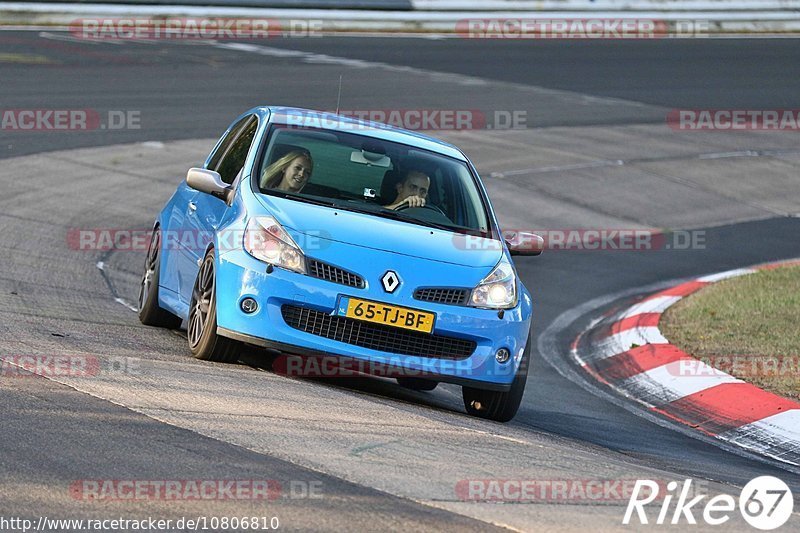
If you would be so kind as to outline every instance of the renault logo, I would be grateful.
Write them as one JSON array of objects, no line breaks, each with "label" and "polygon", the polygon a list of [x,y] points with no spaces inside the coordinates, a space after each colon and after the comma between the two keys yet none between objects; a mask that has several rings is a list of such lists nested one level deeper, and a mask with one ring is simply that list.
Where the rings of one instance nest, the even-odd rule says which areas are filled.
[{"label": "renault logo", "polygon": [[401,283],[399,277],[395,272],[390,270],[385,273],[381,278],[381,282],[385,291],[389,293],[393,293],[397,289]]}]

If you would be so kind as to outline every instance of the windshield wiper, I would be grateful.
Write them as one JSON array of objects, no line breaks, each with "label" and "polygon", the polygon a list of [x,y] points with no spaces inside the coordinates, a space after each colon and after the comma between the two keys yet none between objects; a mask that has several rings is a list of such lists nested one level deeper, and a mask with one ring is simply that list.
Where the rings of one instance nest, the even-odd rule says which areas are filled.
[{"label": "windshield wiper", "polygon": [[374,211],[370,210],[365,210],[359,209],[353,206],[345,206],[331,200],[327,200],[318,199],[318,197],[311,197],[286,191],[274,190],[269,193],[280,197],[298,200],[299,201],[321,206],[330,207],[338,210],[352,212],[374,214]]},{"label": "windshield wiper", "polygon": [[329,207],[340,207],[335,202],[322,200],[299,194],[286,191],[274,190],[269,190],[267,194],[272,194],[284,198],[292,199],[311,204]]},{"label": "windshield wiper", "polygon": [[274,190],[270,190],[268,194],[273,194],[280,197],[292,199],[311,204],[334,208],[344,211],[354,212],[375,215],[382,217],[416,224],[441,230],[450,232],[469,229],[459,226],[451,226],[434,222],[423,220],[403,214],[400,212],[379,206],[378,209],[363,209],[353,206],[345,206],[332,201],[326,201],[299,194],[286,191]]},{"label": "windshield wiper", "polygon": [[455,227],[450,226],[420,219],[406,215],[391,209],[381,208],[380,210],[372,212],[383,217],[402,221],[409,222],[450,232],[454,231]]}]

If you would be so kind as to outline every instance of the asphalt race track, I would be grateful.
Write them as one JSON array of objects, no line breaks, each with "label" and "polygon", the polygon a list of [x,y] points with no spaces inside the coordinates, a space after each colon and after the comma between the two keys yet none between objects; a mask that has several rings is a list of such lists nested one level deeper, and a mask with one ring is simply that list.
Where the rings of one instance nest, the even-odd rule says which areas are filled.
[{"label": "asphalt race track", "polygon": [[[664,119],[672,109],[687,108],[795,109],[800,107],[800,42],[780,39],[735,39],[634,42],[467,42],[455,39],[340,37],[237,43],[191,42],[83,42],[59,31],[1,31],[0,73],[3,109],[91,109],[104,120],[110,110],[136,117],[133,128],[31,132],[0,130],[0,306],[0,356],[70,354],[91,355],[103,363],[133,364],[135,372],[112,372],[97,379],[1,377],[0,388],[4,410],[0,446],[0,516],[78,518],[278,515],[282,529],[482,530],[505,526],[522,530],[620,529],[626,501],[540,502],[512,505],[466,502],[457,495],[457,482],[471,479],[694,479],[715,492],[732,493],[758,475],[777,475],[800,495],[798,470],[719,447],[664,420],[650,420],[622,400],[600,395],[566,360],[570,342],[593,317],[664,282],[800,255],[800,153],[796,132],[691,132],[671,130]],[[193,361],[180,333],[142,327],[129,307],[136,298],[143,253],[76,249],[68,240],[70,229],[146,229],[190,166],[201,163],[216,138],[239,112],[263,103],[334,110],[340,74],[343,109],[479,109],[493,127],[499,112],[524,112],[524,127],[433,132],[463,148],[481,171],[503,226],[552,231],[571,228],[660,228],[701,237],[691,249],[559,251],[517,261],[518,270],[534,298],[538,345],[521,412],[507,425],[483,422],[465,416],[458,387],[441,386],[431,393],[410,392],[382,379],[301,380],[277,376],[258,352],[248,353],[240,366]],[[86,501],[70,490],[76,480],[278,480],[284,489],[275,501]],[[307,497],[310,486],[322,487],[320,497]],[[592,299],[596,308],[571,312]],[[798,510],[787,526],[798,530]]]}]

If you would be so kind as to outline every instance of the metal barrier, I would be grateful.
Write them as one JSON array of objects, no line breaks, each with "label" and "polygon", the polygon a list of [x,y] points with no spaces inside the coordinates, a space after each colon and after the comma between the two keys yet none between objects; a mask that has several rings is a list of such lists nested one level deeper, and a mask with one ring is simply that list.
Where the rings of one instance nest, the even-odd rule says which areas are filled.
[{"label": "metal barrier", "polygon": [[[411,0],[95,0],[91,1],[81,0],[70,2],[63,0],[33,0],[37,3],[64,4],[117,4],[140,5],[207,6],[230,7],[271,8],[322,9],[348,10],[346,9],[409,11],[414,9]],[[0,11],[2,7],[4,2],[0,2]]]}]

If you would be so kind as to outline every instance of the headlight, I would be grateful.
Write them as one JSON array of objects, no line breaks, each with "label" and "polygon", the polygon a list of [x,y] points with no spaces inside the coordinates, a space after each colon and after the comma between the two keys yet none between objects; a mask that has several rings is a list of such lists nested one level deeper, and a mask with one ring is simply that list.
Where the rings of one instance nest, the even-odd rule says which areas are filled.
[{"label": "headlight", "polygon": [[244,236],[244,249],[255,258],[275,266],[305,274],[305,257],[299,247],[277,221],[273,217],[267,216],[250,218]]},{"label": "headlight", "polygon": [[515,307],[517,302],[516,277],[513,267],[506,257],[504,256],[488,276],[482,280],[478,286],[472,292],[471,305],[477,307],[496,309],[507,309]]}]

